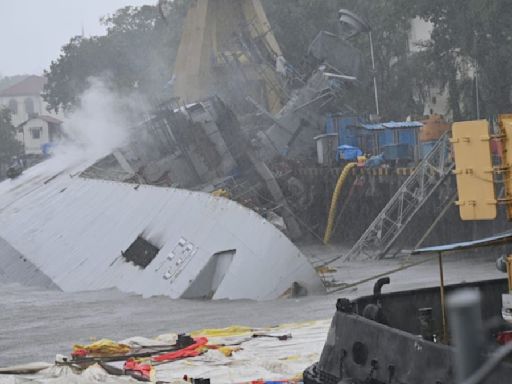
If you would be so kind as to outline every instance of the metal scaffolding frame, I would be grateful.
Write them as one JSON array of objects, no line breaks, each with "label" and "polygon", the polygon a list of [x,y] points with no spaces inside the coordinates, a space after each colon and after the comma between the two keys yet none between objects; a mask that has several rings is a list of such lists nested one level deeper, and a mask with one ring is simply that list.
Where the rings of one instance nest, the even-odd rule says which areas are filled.
[{"label": "metal scaffolding frame", "polygon": [[454,168],[455,164],[451,154],[450,135],[447,131],[438,141],[431,151],[418,165],[410,177],[406,180],[348,253],[339,257],[345,261],[350,261],[360,259],[374,259],[383,258],[389,251],[399,236],[410,221],[432,194],[442,183]]}]

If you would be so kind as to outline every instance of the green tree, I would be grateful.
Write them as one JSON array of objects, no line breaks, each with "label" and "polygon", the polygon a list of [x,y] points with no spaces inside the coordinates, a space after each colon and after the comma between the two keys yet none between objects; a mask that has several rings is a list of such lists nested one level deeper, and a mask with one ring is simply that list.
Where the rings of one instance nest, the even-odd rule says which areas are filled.
[{"label": "green tree", "polygon": [[450,107],[455,119],[476,118],[476,96],[473,72],[476,67],[479,79],[480,103],[482,116],[508,112],[512,109],[511,99],[512,81],[512,26],[510,22],[512,15],[512,8],[507,0],[414,0],[413,4],[415,14],[431,22],[434,26],[431,43],[427,47],[426,60],[437,75],[436,82],[448,90]]},{"label": "green tree", "polygon": [[87,38],[78,36],[73,38],[62,49],[60,57],[52,62],[50,68],[45,73],[48,79],[44,92],[44,97],[51,109],[68,109],[77,104],[77,98],[88,86],[88,78],[93,77],[108,79],[108,84],[121,93],[137,89],[142,94],[156,102],[162,97],[168,97],[168,90],[165,86],[170,81],[181,32],[181,25],[186,9],[185,1],[168,1],[165,19],[156,6],[126,7],[119,10],[112,15],[102,19],[103,24],[107,27],[107,35]]},{"label": "green tree", "polygon": [[[410,55],[408,47],[408,35],[410,28],[410,20],[413,14],[411,7],[403,6],[402,0],[283,0],[277,1],[263,0],[271,25],[285,55],[292,65],[298,66],[309,45],[318,32],[325,30],[335,33],[341,32],[338,20],[338,9],[343,8],[348,9],[365,18],[371,27],[375,50],[376,70],[382,119],[401,119],[410,114],[422,113],[421,106],[414,96],[416,84],[421,83],[420,72],[417,68],[423,66],[422,62]],[[354,90],[350,98],[350,104],[359,113],[374,112],[373,83],[368,82],[359,90]],[[353,39],[352,43],[361,50],[365,58],[365,66],[368,73],[367,79],[372,78],[368,35],[362,34]]]},{"label": "green tree", "polygon": [[[422,114],[423,102],[432,87],[443,89],[449,94],[449,108],[455,119],[475,116],[475,85],[471,70],[476,62],[480,81],[480,98],[482,115],[511,111],[512,67],[512,8],[505,0],[262,0],[274,33],[288,61],[298,69],[308,46],[320,30],[339,32],[337,11],[342,7],[351,10],[367,19],[372,28],[376,62],[376,72],[382,119],[401,119],[411,114]],[[129,91],[137,89],[155,103],[171,94],[165,86],[171,78],[183,22],[189,2],[185,0],[162,1],[166,9],[165,18],[156,6],[126,7],[103,20],[107,28],[107,36],[86,38],[76,37],[63,47],[61,56],[52,63],[47,75],[49,80],[44,95],[52,108],[69,108],[77,103],[77,97],[87,86],[87,79],[92,76],[106,78],[116,91]],[[408,40],[411,19],[416,16],[429,20],[434,26],[431,40],[420,53],[409,53]],[[360,114],[374,111],[372,83],[368,82],[351,94],[350,105]],[[371,79],[369,43],[367,35],[362,34],[353,39],[353,43],[364,55],[369,79]]]},{"label": "green tree", "polygon": [[0,106],[0,171],[2,168],[2,166],[8,164],[13,156],[20,154],[22,151],[22,146],[20,142],[15,138],[16,133],[16,129],[11,122],[11,113],[9,109]]}]

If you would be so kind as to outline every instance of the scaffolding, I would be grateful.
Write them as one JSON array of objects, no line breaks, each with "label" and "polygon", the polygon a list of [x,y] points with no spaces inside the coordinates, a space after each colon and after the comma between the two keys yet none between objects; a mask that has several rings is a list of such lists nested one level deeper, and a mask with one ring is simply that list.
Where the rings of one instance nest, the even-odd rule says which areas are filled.
[{"label": "scaffolding", "polygon": [[407,225],[432,194],[443,182],[454,168],[455,164],[451,155],[450,132],[446,132],[438,141],[431,151],[418,165],[414,171],[398,190],[392,198],[351,249],[348,254],[336,257],[345,261],[351,261],[365,259],[377,259],[384,258]]}]

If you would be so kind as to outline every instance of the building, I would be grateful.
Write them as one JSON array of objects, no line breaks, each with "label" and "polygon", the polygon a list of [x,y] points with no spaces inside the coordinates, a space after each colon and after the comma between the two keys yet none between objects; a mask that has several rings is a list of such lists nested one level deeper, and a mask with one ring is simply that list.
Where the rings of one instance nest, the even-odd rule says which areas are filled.
[{"label": "building", "polygon": [[58,139],[63,116],[61,113],[48,112],[48,104],[42,99],[42,92],[46,81],[46,77],[31,75],[0,92],[0,105],[9,108],[12,114],[12,122],[14,126],[18,128],[18,138],[24,145],[26,154],[43,154],[45,146]]},{"label": "building", "polygon": [[[418,53],[425,49],[425,44],[430,41],[433,28],[433,23],[418,17],[411,20],[411,27],[409,32],[408,41],[409,52],[412,54]],[[449,97],[447,89],[441,89],[438,87],[431,87],[423,98],[424,105],[423,116],[438,115],[451,117],[449,111]]]},{"label": "building", "polygon": [[[449,92],[446,87],[442,88],[433,85],[422,98],[424,103],[424,110],[423,115],[428,116],[437,115],[445,117],[449,120],[453,118],[449,104]],[[411,26],[408,37],[408,42],[409,52],[412,54],[418,53],[425,49],[425,45],[431,41],[431,36],[434,28],[433,23],[418,17],[411,20]],[[473,62],[467,57],[458,54],[457,59],[457,80],[460,81],[464,79],[474,79],[475,75],[475,68]]]},{"label": "building", "polygon": [[62,121],[52,116],[46,115],[39,115],[29,119],[22,123],[17,128],[17,139],[24,144],[25,154],[32,155],[47,154],[49,149],[61,136],[61,127]]}]

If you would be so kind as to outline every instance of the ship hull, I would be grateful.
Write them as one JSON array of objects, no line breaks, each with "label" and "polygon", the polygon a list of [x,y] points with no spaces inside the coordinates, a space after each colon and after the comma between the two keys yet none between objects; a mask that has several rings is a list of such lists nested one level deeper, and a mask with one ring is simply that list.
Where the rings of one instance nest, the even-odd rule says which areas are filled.
[{"label": "ship hull", "polygon": [[[433,329],[438,342],[442,337],[442,323],[440,313],[439,288],[434,287],[379,295],[380,312],[373,311],[376,301],[376,296],[362,297],[350,303],[346,300],[340,299],[337,304],[337,308],[319,362],[304,371],[304,384],[324,384],[339,383],[342,379],[348,382],[381,384],[388,383],[419,384],[426,383],[455,383],[454,356],[452,347],[441,343],[429,341],[421,337],[421,322],[418,317],[418,309],[425,308],[432,308]],[[501,279],[465,284],[460,284],[446,287],[447,292],[462,288],[478,288],[482,294],[482,316],[485,321],[501,314],[501,293],[507,291],[507,280]],[[512,374],[512,365],[503,363],[499,367],[485,383],[501,383],[508,382]]]},{"label": "ship hull", "polygon": [[[286,236],[273,225],[254,212],[229,199],[187,190],[80,178],[80,173],[92,163],[80,158],[55,157],[28,170],[18,178],[0,183],[0,238],[4,255],[1,275],[14,276],[21,284],[31,284],[34,276],[45,285],[55,286],[64,291],[98,290],[115,287],[123,291],[134,292],[145,296],[164,295],[174,298],[224,299],[247,299],[266,300],[281,297],[295,282],[309,293],[321,293],[323,289],[320,279],[306,258]],[[25,262],[30,264],[30,273],[24,273],[22,266]]]}]

